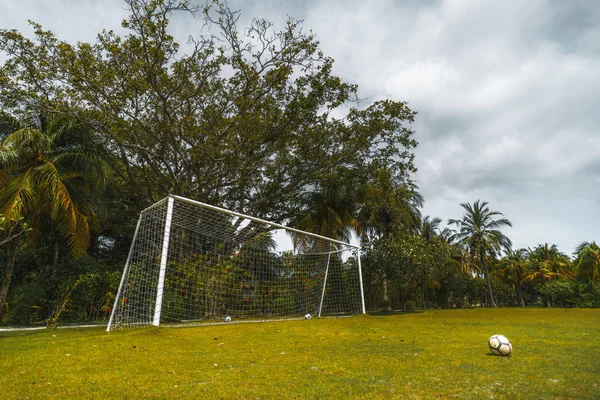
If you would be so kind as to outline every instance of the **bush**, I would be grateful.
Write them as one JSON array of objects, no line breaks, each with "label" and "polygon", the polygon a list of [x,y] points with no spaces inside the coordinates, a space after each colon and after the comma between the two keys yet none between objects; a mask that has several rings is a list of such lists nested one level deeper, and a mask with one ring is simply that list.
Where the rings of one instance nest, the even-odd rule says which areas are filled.
[{"label": "bush", "polygon": [[415,310],[416,308],[416,302],[412,300],[409,300],[405,302],[404,307],[405,311],[411,312]]},{"label": "bush", "polygon": [[392,307],[391,301],[389,300],[380,300],[378,303],[378,309],[386,311],[391,309]]},{"label": "bush", "polygon": [[116,293],[120,280],[120,272],[90,272],[92,273],[82,274],[71,288],[67,298],[64,310],[61,316],[63,320],[74,321],[105,319],[110,315],[111,308],[114,302]]},{"label": "bush", "polygon": [[43,285],[39,282],[35,282],[23,285],[12,288],[8,301],[6,303],[6,309],[5,322],[18,325],[27,325],[45,319],[47,312],[47,308],[44,300],[45,292]]},{"label": "bush", "polygon": [[576,307],[581,308],[600,307],[600,282],[571,280],[553,280],[548,282],[544,285],[539,287],[539,292],[545,296],[549,296],[552,304],[564,307]]}]

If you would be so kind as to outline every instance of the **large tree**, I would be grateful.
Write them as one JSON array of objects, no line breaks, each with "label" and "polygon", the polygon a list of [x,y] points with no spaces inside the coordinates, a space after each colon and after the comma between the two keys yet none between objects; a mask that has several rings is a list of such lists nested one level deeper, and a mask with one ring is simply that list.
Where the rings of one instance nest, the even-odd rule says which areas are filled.
[{"label": "large tree", "polygon": [[451,225],[456,225],[457,231],[453,236],[454,240],[469,251],[470,255],[483,272],[486,282],[488,294],[489,305],[496,308],[496,303],[493,295],[488,267],[488,257],[496,257],[504,249],[509,249],[512,245],[511,240],[500,231],[501,228],[512,225],[508,219],[504,218],[502,213],[490,210],[486,201],[477,200],[472,205],[469,203],[462,203],[461,206],[464,211],[464,216],[460,220],[451,219],[447,222]]},{"label": "large tree", "polygon": [[[130,15],[121,24],[129,32],[122,37],[111,31],[100,32],[96,43],[69,44],[35,23],[35,38],[31,40],[14,31],[0,30],[0,50],[9,57],[0,73],[0,106],[17,111],[32,105],[43,110],[52,110],[88,123],[105,135],[126,166],[124,176],[136,192],[145,193],[148,202],[173,192],[280,222],[296,215],[294,206],[305,191],[325,183],[329,176],[345,177],[343,184],[362,184],[382,166],[393,172],[395,179],[406,181],[414,170],[412,150],[416,145],[409,126],[415,115],[404,102],[378,101],[366,108],[358,106],[357,87],[333,75],[333,60],[323,55],[313,34],[304,32],[299,21],[290,18],[281,31],[276,31],[268,21],[255,18],[245,31],[238,28],[239,13],[216,1],[203,8],[196,7],[188,0],[126,0]],[[202,14],[205,28],[200,35],[190,37],[187,44],[180,46],[169,32],[169,17],[175,13]]]},{"label": "large tree", "polygon": [[[19,232],[27,227],[29,243],[35,243],[42,232],[53,233],[63,237],[73,252],[79,254],[89,246],[90,227],[96,225],[96,218],[91,206],[92,199],[104,188],[107,168],[107,156],[104,145],[94,132],[61,116],[52,115],[48,117],[40,116],[24,122],[16,131],[2,138],[0,146],[0,170],[5,178],[0,188],[0,208],[10,231]],[[0,288],[0,309],[1,311],[8,292],[19,242],[13,240],[6,244],[7,264]]]}]

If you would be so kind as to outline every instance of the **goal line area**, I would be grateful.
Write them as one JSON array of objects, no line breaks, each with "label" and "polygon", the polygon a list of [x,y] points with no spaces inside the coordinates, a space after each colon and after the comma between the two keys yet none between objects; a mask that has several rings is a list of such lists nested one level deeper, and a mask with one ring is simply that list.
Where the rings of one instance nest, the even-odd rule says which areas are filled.
[{"label": "goal line area", "polygon": [[[365,312],[360,259],[358,246],[177,196],[172,195],[141,211],[107,330],[166,324],[206,325],[227,321],[254,321],[302,318],[308,314],[313,317],[356,315]],[[291,244],[289,249],[279,250],[282,236]]]}]

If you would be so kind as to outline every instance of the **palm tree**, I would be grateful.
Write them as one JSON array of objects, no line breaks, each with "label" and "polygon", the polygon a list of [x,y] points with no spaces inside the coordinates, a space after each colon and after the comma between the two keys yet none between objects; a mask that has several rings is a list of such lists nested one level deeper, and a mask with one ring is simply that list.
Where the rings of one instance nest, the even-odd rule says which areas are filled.
[{"label": "palm tree", "polygon": [[388,169],[379,169],[375,175],[373,181],[366,185],[359,196],[362,202],[358,218],[361,223],[364,232],[385,238],[400,231],[407,232],[415,232],[420,225],[421,217],[419,209],[424,204],[424,200],[417,187],[414,183],[407,183],[394,178]]},{"label": "palm tree", "polygon": [[490,280],[487,261],[487,257],[495,257],[504,248],[509,249],[512,245],[511,240],[501,232],[500,228],[513,225],[507,218],[493,219],[504,214],[497,211],[491,211],[488,207],[488,202],[478,200],[472,205],[469,203],[462,203],[461,206],[466,212],[461,220],[449,219],[448,224],[457,226],[458,232],[451,238],[466,249],[467,249],[471,256],[483,271],[487,286],[490,306],[496,307]]},{"label": "palm tree", "polygon": [[440,240],[446,244],[449,251],[449,259],[457,268],[459,272],[471,275],[480,273],[479,267],[474,263],[467,250],[465,250],[464,246],[456,242],[456,231],[448,227],[446,227],[437,234]]},{"label": "palm tree", "polygon": [[[346,186],[331,185],[325,186],[317,185],[315,189],[305,193],[301,198],[301,206],[305,211],[298,216],[292,224],[298,229],[314,233],[337,240],[349,241],[353,232],[360,235],[361,229],[361,225],[354,216],[357,206],[355,199],[355,194]],[[302,243],[307,240],[305,236],[293,235],[294,245],[312,245],[315,243]]]},{"label": "palm tree", "polygon": [[[544,245],[539,245],[533,250],[529,249],[529,272],[522,278],[522,283],[529,283],[540,282],[543,286],[548,280],[568,278],[571,274],[570,261],[567,255],[559,251],[556,245],[549,246],[546,242]],[[547,295],[547,306],[550,307],[550,299]]]},{"label": "palm tree", "polygon": [[[418,188],[414,183],[405,181],[400,177],[394,177],[391,170],[382,168],[376,171],[373,180],[363,188],[361,195],[362,202],[359,217],[364,233],[384,238],[388,238],[401,233],[416,233],[421,221],[421,215],[419,209],[424,203],[423,196],[418,192]],[[388,287],[388,278],[384,269],[379,278],[382,288],[383,303],[387,305],[387,309],[391,309]]]},{"label": "palm tree", "polygon": [[[29,241],[34,242],[50,222],[51,228],[66,240],[70,248],[77,255],[89,247],[90,227],[96,225],[96,219],[90,205],[93,195],[104,188],[108,157],[104,145],[92,131],[61,116],[52,115],[47,118],[41,117],[23,124],[11,133],[3,137],[0,146],[0,169],[5,178],[0,190],[0,210],[7,220],[19,224],[27,224],[30,229]],[[7,296],[19,242],[13,240],[7,248],[8,260],[4,278],[0,290],[0,311]]]},{"label": "palm tree", "polygon": [[576,250],[577,257],[575,262],[577,275],[582,278],[586,278],[594,280],[600,280],[600,248],[594,240],[592,243],[584,242],[579,245]]},{"label": "palm tree", "polygon": [[522,288],[522,280],[527,274],[528,266],[527,253],[527,249],[519,249],[515,251],[509,250],[505,256],[500,261],[498,265],[500,274],[508,279],[515,287],[517,297],[524,308],[525,304]]},{"label": "palm tree", "polygon": [[547,270],[559,277],[566,278],[572,275],[571,264],[569,258],[566,254],[559,251],[556,245],[549,246],[546,242],[544,245],[538,245],[534,250],[528,249],[529,257],[529,261],[531,265],[538,264],[542,266]]},{"label": "palm tree", "polygon": [[[347,186],[332,183],[323,185],[316,185],[314,189],[305,193],[301,198],[299,207],[303,212],[291,223],[298,229],[313,233],[333,239],[349,242],[353,233],[360,235],[361,231],[361,225],[355,216],[358,208],[357,193]],[[327,256],[329,266],[327,282],[330,301],[345,292],[345,284],[342,262],[340,253],[334,253]],[[321,240],[305,235],[291,233],[295,248],[310,250],[319,253],[326,253],[336,250],[335,246],[330,242]]]},{"label": "palm tree", "polygon": [[440,235],[439,225],[441,224],[442,220],[437,217],[425,216],[420,222],[418,229],[418,233],[427,241],[429,241],[435,237]]}]

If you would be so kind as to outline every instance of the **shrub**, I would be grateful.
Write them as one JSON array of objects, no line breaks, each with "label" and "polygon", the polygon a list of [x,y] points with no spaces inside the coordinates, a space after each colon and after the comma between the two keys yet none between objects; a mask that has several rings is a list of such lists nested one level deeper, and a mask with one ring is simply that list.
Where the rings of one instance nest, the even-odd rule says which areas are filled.
[{"label": "shrub", "polygon": [[600,307],[600,282],[571,280],[554,280],[548,282],[544,285],[539,287],[539,292],[545,296],[549,296],[553,304],[564,307],[580,307],[578,308]]},{"label": "shrub", "polygon": [[47,308],[44,300],[45,292],[43,285],[38,281],[17,286],[12,289],[8,300],[6,303],[6,309],[5,322],[18,325],[26,325],[45,319],[47,312]]}]

